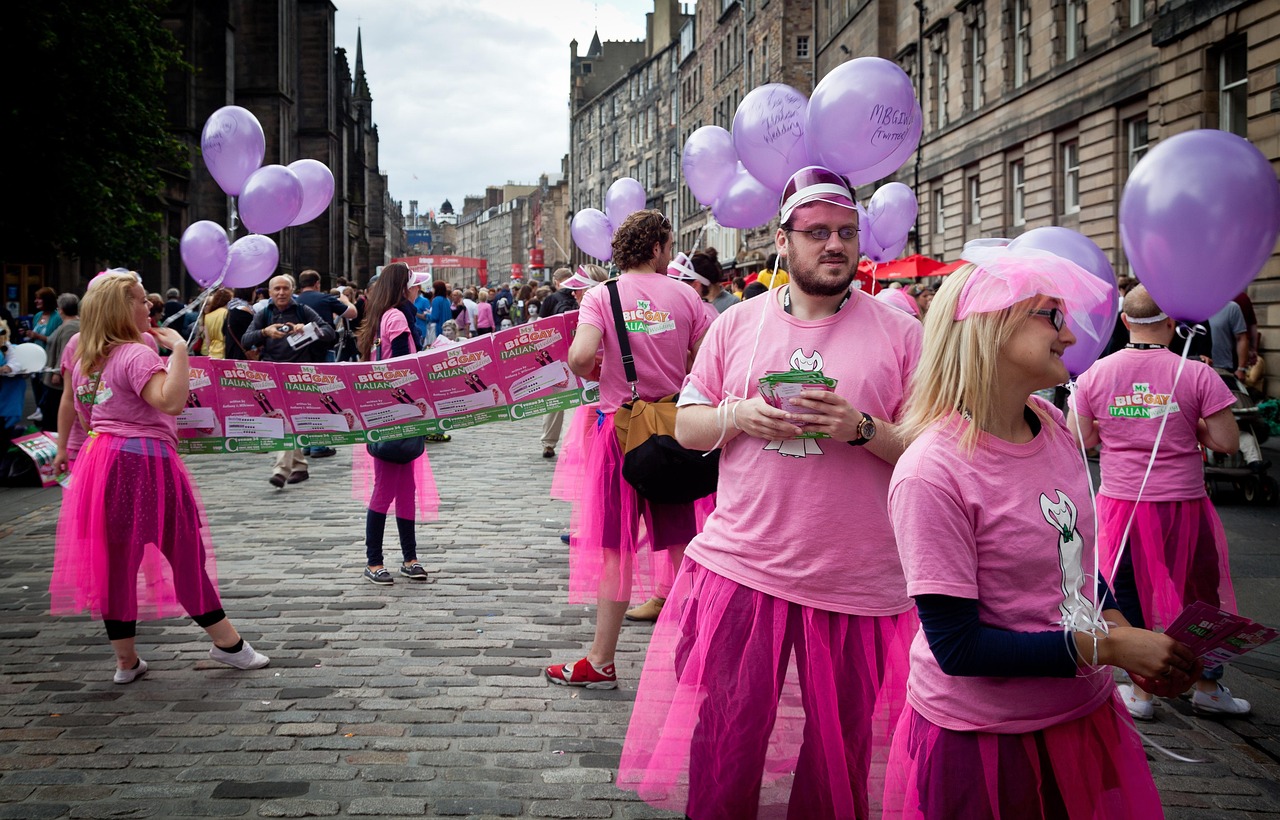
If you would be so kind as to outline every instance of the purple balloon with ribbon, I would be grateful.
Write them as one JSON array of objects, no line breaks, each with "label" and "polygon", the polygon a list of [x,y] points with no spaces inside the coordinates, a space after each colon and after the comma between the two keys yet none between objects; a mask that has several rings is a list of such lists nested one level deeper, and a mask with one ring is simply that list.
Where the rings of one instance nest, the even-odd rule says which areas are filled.
[{"label": "purple balloon with ribbon", "polygon": [[228,256],[230,246],[226,231],[215,222],[203,220],[191,224],[184,232],[180,241],[180,255],[191,276],[202,287],[209,287],[215,284],[222,275]]},{"label": "purple balloon with ribbon", "polygon": [[1280,189],[1274,169],[1263,154],[1247,140],[1228,132],[1210,129],[1188,131],[1160,141],[1137,164],[1124,188],[1119,213],[1120,234],[1128,261],[1157,304],[1169,315],[1184,321],[1203,321],[1212,316],[1251,282],[1273,252],[1280,230]]},{"label": "purple balloon with ribbon", "polygon": [[224,192],[232,196],[240,195],[249,176],[262,165],[265,154],[265,137],[260,123],[252,113],[240,106],[226,106],[214,112],[207,120],[201,135],[201,152],[207,168]]},{"label": "purple balloon with ribbon", "polygon": [[[1108,344],[1119,310],[1119,295],[1114,271],[1106,255],[1093,241],[1076,231],[1059,226],[1046,226],[1029,231],[1008,242],[1009,249],[1032,248],[1052,253],[1075,263],[1107,286],[1111,295],[1106,302],[1097,304],[1087,316],[1068,316],[1068,324],[1077,342],[1067,349],[1062,359],[1072,377],[1077,377],[1096,361]],[[1083,329],[1086,324],[1090,331]]]},{"label": "purple balloon with ribbon", "polygon": [[333,196],[335,184],[333,174],[327,166],[317,160],[311,159],[304,159],[290,163],[287,167],[298,179],[302,187],[302,202],[298,214],[289,225],[294,226],[304,224],[316,218],[328,208]]},{"label": "purple balloon with ribbon", "polygon": [[621,225],[626,218],[633,213],[645,208],[647,197],[643,185],[638,181],[632,178],[627,177],[616,180],[606,192],[604,212],[610,224],[615,228]]},{"label": "purple balloon with ribbon", "polygon": [[276,243],[269,237],[257,234],[250,234],[235,241],[230,247],[227,272],[222,284],[230,288],[241,288],[257,286],[272,275],[278,265],[279,253]]},{"label": "purple balloon with ribbon", "polygon": [[911,189],[903,183],[891,182],[876,190],[868,202],[867,211],[871,221],[870,231],[874,232],[876,243],[883,247],[891,247],[907,236],[917,217],[917,200]]},{"label": "purple balloon with ribbon", "polygon": [[713,215],[719,224],[732,228],[754,228],[768,223],[779,210],[778,194],[756,179],[740,162],[734,177],[721,196],[712,206]]},{"label": "purple balloon with ribbon", "polygon": [[808,99],[803,93],[785,84],[771,83],[753,89],[741,100],[734,117],[731,134],[737,157],[752,175],[767,187],[780,194],[791,176],[798,170],[811,164],[805,139]]},{"label": "purple balloon with ribbon", "polygon": [[682,152],[682,170],[685,181],[696,199],[701,205],[709,207],[718,199],[733,180],[738,164],[738,159],[731,134],[727,130],[718,126],[704,126],[694,131],[687,139]]},{"label": "purple balloon with ribbon", "polygon": [[860,57],[837,66],[818,83],[809,102],[805,133],[809,153],[814,162],[842,174],[849,174],[878,165],[901,147],[917,123],[915,94],[909,78],[895,62],[876,57]]},{"label": "purple balloon with ribbon", "polygon": [[576,212],[571,222],[571,235],[575,244],[587,254],[603,261],[608,261],[612,256],[612,238],[614,229],[605,213],[597,209],[589,208]]},{"label": "purple balloon with ribbon", "polygon": [[302,181],[288,168],[281,165],[267,165],[251,174],[238,201],[240,217],[244,225],[253,232],[262,234],[273,233],[291,225],[301,210],[303,199]]},{"label": "purple balloon with ribbon", "polygon": [[851,185],[856,187],[889,177],[902,167],[917,148],[922,134],[923,124],[923,116],[920,106],[916,102],[911,128],[904,139],[886,159],[868,168],[852,172],[846,175]]}]

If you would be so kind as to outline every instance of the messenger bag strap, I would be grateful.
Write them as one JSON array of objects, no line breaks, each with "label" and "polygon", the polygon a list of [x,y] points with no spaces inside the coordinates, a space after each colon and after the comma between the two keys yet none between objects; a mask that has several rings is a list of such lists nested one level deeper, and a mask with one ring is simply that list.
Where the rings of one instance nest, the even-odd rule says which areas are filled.
[{"label": "messenger bag strap", "polygon": [[638,377],[634,364],[634,359],[629,342],[623,311],[621,305],[617,279],[611,279],[605,283],[609,292],[625,377],[631,389],[632,400],[638,400],[639,396],[636,388]]}]

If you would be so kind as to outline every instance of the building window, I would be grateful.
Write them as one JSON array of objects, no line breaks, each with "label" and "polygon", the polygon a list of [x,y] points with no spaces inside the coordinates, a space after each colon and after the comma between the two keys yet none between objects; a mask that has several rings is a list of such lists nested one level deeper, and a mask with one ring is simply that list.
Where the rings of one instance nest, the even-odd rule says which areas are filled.
[{"label": "building window", "polygon": [[1065,7],[1065,41],[1064,56],[1066,61],[1075,60],[1084,49],[1083,38],[1083,24],[1084,0],[1066,0]]},{"label": "building window", "polygon": [[981,225],[981,217],[980,182],[979,175],[975,174],[968,177],[966,182],[967,192],[967,200],[969,215],[968,221],[970,225]]},{"label": "building window", "polygon": [[674,183],[678,182],[678,172],[680,160],[680,151],[672,147],[669,152],[669,182]]},{"label": "building window", "polygon": [[934,234],[942,234],[945,232],[945,199],[943,189],[940,187],[934,191]]},{"label": "building window", "polygon": [[801,35],[796,37],[796,59],[808,59],[810,55],[810,39],[808,35]]},{"label": "building window", "polygon": [[932,56],[932,70],[930,80],[932,96],[934,107],[934,120],[936,128],[940,129],[946,127],[948,120],[947,110],[948,104],[948,75],[946,37],[946,30],[944,29],[931,36]]},{"label": "building window", "polygon": [[615,130],[612,134],[612,159],[613,163],[617,163],[620,159],[620,149],[617,131]]},{"label": "building window", "polygon": [[1129,11],[1128,9],[1129,26],[1132,27],[1139,25],[1145,20],[1146,12],[1146,0],[1128,0]]},{"label": "building window", "polygon": [[761,51],[760,63],[761,77],[761,82],[766,84],[769,80],[769,38],[766,36],[762,38],[760,47]]},{"label": "building window", "polygon": [[985,14],[980,4],[972,4],[966,8],[967,63],[966,70],[969,87],[968,101],[970,111],[978,111],[984,103],[983,86],[985,79]]},{"label": "building window", "polygon": [[1149,147],[1148,130],[1148,119],[1144,116],[1129,120],[1126,124],[1127,169],[1131,173],[1140,159],[1145,155]]},{"label": "building window", "polygon": [[1014,0],[1012,11],[1013,41],[1013,88],[1019,88],[1027,82],[1029,70],[1030,40],[1028,0]]},{"label": "building window", "polygon": [[677,91],[673,89],[670,96],[670,125],[675,126],[678,120],[678,102]]},{"label": "building window", "polygon": [[1021,226],[1026,224],[1025,209],[1025,196],[1026,192],[1025,167],[1023,160],[1016,160],[1009,165],[1012,224],[1016,226]]},{"label": "building window", "polygon": [[1080,180],[1079,153],[1078,142],[1073,140],[1062,144],[1061,148],[1062,168],[1063,213],[1068,214],[1078,213],[1080,208],[1079,184]]},{"label": "building window", "polygon": [[1242,41],[1224,47],[1220,54],[1218,62],[1219,108],[1219,129],[1247,138],[1247,85],[1248,81],[1246,44]]}]

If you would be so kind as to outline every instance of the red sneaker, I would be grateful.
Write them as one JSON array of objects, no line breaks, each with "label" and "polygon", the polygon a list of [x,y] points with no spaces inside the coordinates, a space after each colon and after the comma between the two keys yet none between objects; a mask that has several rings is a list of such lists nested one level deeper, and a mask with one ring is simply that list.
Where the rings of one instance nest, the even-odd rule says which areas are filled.
[{"label": "red sneaker", "polygon": [[580,687],[590,689],[616,689],[617,683],[614,664],[611,663],[598,670],[587,658],[583,658],[574,663],[549,666],[545,670],[546,677],[554,684]]}]

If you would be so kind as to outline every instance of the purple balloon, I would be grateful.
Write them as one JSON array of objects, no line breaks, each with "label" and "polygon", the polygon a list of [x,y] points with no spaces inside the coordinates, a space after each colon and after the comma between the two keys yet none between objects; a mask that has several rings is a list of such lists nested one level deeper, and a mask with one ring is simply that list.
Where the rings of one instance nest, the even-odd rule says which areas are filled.
[{"label": "purple balloon", "polygon": [[732,228],[754,228],[768,223],[779,210],[778,195],[754,177],[740,162],[735,176],[719,199],[712,206],[713,215],[719,224]]},{"label": "purple balloon", "polygon": [[920,105],[916,103],[914,111],[914,119],[910,130],[905,138],[886,159],[868,168],[849,173],[847,178],[852,186],[864,185],[890,176],[900,169],[917,148],[922,134],[923,117]]},{"label": "purple balloon", "polygon": [[[1108,344],[1119,311],[1119,295],[1114,271],[1106,255],[1093,241],[1076,231],[1064,227],[1048,226],[1032,230],[1012,240],[1008,245],[1009,249],[1032,248],[1049,252],[1073,262],[1107,285],[1111,295],[1106,303],[1098,305],[1086,316],[1068,316],[1068,325],[1078,341],[1063,354],[1063,361],[1072,377],[1078,376],[1094,363]],[[1085,323],[1092,329],[1093,335],[1083,329]]]},{"label": "purple balloon", "polygon": [[917,213],[917,200],[910,188],[903,183],[891,182],[876,190],[868,202],[867,211],[871,221],[871,229],[874,233],[877,244],[886,247],[892,246],[907,236],[916,219]]},{"label": "purple balloon", "polygon": [[257,234],[250,234],[237,240],[230,248],[227,272],[222,284],[226,287],[233,288],[253,287],[266,280],[276,269],[279,259],[278,247],[270,237]]},{"label": "purple balloon", "polygon": [[860,57],[837,66],[818,83],[810,100],[805,135],[809,153],[815,162],[841,174],[848,174],[877,165],[886,159],[906,141],[917,121],[914,91],[909,78],[895,62],[876,57]]},{"label": "purple balloon", "polygon": [[240,106],[226,106],[214,112],[205,123],[201,138],[201,150],[205,163],[211,174],[225,193],[232,196],[240,195],[249,176],[261,166],[265,153],[265,138],[261,125],[252,113]]},{"label": "purple balloon", "polygon": [[316,218],[327,209],[334,193],[334,177],[328,167],[315,159],[304,159],[293,162],[288,167],[299,180],[302,187],[302,202],[299,212],[289,225],[293,226],[304,224]]},{"label": "purple balloon", "polygon": [[882,245],[875,239],[873,231],[860,232],[860,254],[877,263],[884,263],[900,258],[909,238],[905,235],[896,241],[888,245]]},{"label": "purple balloon", "polygon": [[215,284],[222,275],[229,254],[229,242],[225,230],[215,222],[205,220],[193,223],[184,232],[180,241],[180,255],[190,274],[201,287],[209,287]]},{"label": "purple balloon", "polygon": [[738,159],[730,132],[718,126],[704,126],[694,131],[687,139],[682,154],[682,169],[686,183],[697,201],[704,206],[710,206],[721,196],[733,180],[738,164]]},{"label": "purple balloon", "polygon": [[616,228],[631,214],[645,208],[647,196],[643,185],[637,180],[628,177],[616,180],[608,189],[605,196],[605,213],[610,224]]},{"label": "purple balloon", "polygon": [[1212,316],[1250,283],[1273,252],[1280,229],[1280,187],[1270,163],[1258,149],[1241,137],[1219,130],[1191,130],[1161,141],[1144,156],[1130,176],[1122,196],[1119,218],[1122,243],[1133,268],[1158,305],[1168,314],[1184,321],[1202,321]]},{"label": "purple balloon", "polygon": [[603,261],[608,261],[612,256],[612,238],[614,229],[606,215],[598,209],[590,208],[576,212],[571,222],[571,235],[575,244],[587,254]]},{"label": "purple balloon", "polygon": [[734,117],[731,134],[738,159],[757,180],[780,195],[788,180],[796,171],[811,164],[805,140],[805,125],[809,101],[803,93],[785,84],[772,83],[755,88],[741,100]]},{"label": "purple balloon", "polygon": [[281,165],[266,165],[251,174],[238,201],[239,211],[242,222],[250,230],[256,233],[273,233],[289,226],[299,214],[303,199],[302,181],[288,168]]}]

